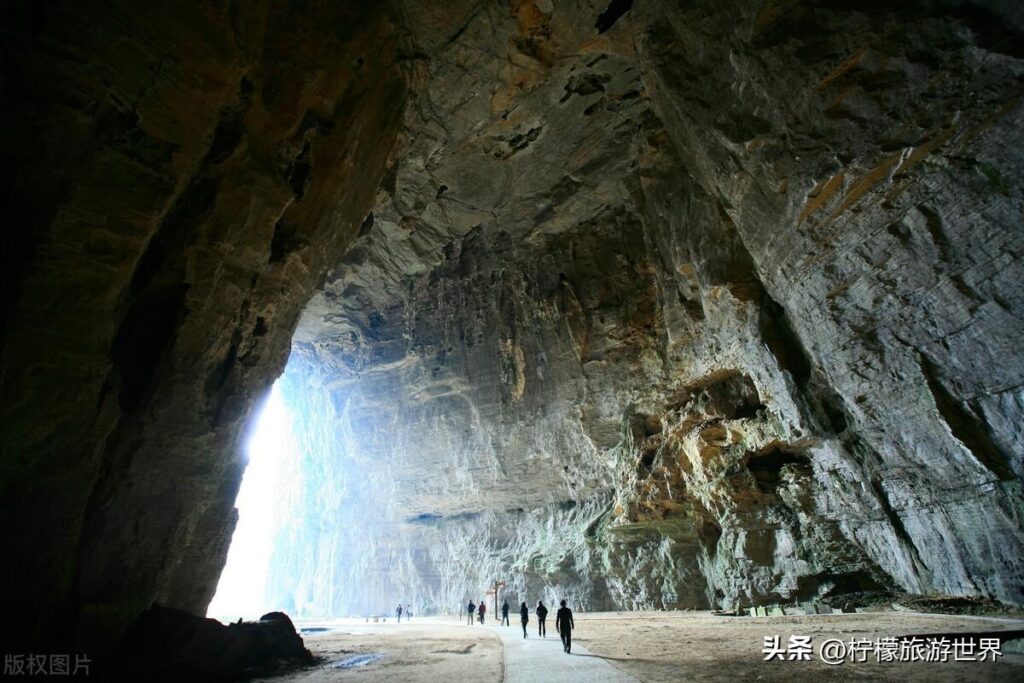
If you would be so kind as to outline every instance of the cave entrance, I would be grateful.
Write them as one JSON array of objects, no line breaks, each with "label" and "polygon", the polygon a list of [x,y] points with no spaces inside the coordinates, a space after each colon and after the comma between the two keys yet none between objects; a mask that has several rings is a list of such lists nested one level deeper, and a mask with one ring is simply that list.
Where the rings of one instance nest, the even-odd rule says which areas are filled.
[{"label": "cave entrance", "polygon": [[207,616],[233,622],[239,618],[255,618],[275,608],[268,597],[267,586],[274,540],[289,512],[291,472],[297,459],[298,449],[292,416],[283,398],[280,379],[271,389],[256,415],[244,448],[248,461],[235,504],[239,515],[227,558],[215,595],[207,610]]}]

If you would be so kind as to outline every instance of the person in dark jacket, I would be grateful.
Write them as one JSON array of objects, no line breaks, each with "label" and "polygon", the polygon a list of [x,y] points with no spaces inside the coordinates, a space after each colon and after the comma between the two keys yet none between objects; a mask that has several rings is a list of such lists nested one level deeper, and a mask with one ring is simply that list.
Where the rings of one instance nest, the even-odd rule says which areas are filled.
[{"label": "person in dark jacket", "polygon": [[574,626],[573,616],[571,611],[566,605],[566,600],[560,600],[561,607],[556,614],[556,629],[559,633],[563,644],[564,652],[571,653],[571,633]]},{"label": "person in dark jacket", "polygon": [[485,622],[486,605],[483,599],[479,604],[478,609],[479,620],[481,624],[484,624]]},{"label": "person in dark jacket", "polygon": [[546,637],[546,627],[545,620],[549,610],[544,606],[542,601],[538,601],[536,612],[538,619],[538,635],[542,637]]},{"label": "person in dark jacket", "polygon": [[506,599],[503,604],[501,608],[502,620],[502,625],[510,626],[509,617],[509,605]]},{"label": "person in dark jacket", "polygon": [[526,602],[522,602],[520,612],[523,631],[523,635],[524,639],[527,638],[527,626],[529,618],[529,609]]},{"label": "person in dark jacket", "polygon": [[396,612],[398,624],[399,622],[400,624],[403,611],[402,603],[397,606]]},{"label": "person in dark jacket", "polygon": [[468,625],[473,625],[474,618],[476,610],[476,606],[471,599],[467,607],[468,617]]}]

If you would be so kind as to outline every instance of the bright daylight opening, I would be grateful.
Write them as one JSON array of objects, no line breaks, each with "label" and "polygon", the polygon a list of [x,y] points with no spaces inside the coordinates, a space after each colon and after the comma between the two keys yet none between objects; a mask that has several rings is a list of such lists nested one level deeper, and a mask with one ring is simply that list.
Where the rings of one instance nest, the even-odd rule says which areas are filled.
[{"label": "bright daylight opening", "polygon": [[366,395],[389,386],[376,382],[355,382],[342,389],[324,384],[320,361],[294,351],[283,374],[279,377],[252,424],[246,447],[248,463],[236,502],[239,518],[214,600],[206,611],[209,616],[231,622],[279,610],[298,620],[381,614],[401,601],[415,610],[425,604],[458,604],[462,597],[434,596],[419,578],[422,572],[412,562],[413,534],[423,535],[423,525],[412,525],[409,530],[397,529],[394,491],[403,487],[395,481],[395,468],[382,466],[381,445],[410,452],[410,446],[402,439],[390,439],[386,423],[395,420],[378,399]]},{"label": "bright daylight opening", "polygon": [[287,471],[295,462],[298,451],[290,415],[284,404],[279,384],[275,383],[258,415],[246,447],[248,462],[236,502],[239,519],[215,596],[208,609],[208,616],[228,621],[244,618],[256,618],[275,607],[269,603],[266,590],[274,539],[285,496],[282,484],[288,481]]}]

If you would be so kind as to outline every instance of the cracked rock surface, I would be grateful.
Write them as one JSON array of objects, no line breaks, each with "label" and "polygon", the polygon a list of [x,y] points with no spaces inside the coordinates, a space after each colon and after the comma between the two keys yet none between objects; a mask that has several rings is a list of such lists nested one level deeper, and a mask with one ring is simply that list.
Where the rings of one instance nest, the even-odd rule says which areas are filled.
[{"label": "cracked rock surface", "polygon": [[835,9],[812,3],[641,3],[604,34],[593,30],[594,3],[453,4],[444,16],[405,4],[417,90],[363,232],[307,308],[296,334],[291,363],[296,395],[315,387],[319,398],[301,405],[310,431],[335,439],[322,457],[346,463],[320,486],[359,526],[340,524],[321,531],[318,542],[343,554],[329,599],[291,590],[297,584],[315,586],[323,556],[303,561],[298,545],[280,549],[293,563],[278,576],[277,595],[335,613],[361,612],[413,595],[427,608],[452,609],[500,578],[521,596],[567,597],[588,608],[698,608],[796,600],[871,590],[975,594],[1021,602],[1021,378],[1020,196],[1021,61],[1006,41],[1017,19],[939,6],[894,11],[880,6]]},{"label": "cracked rock surface", "polygon": [[14,2],[2,9],[3,203],[12,228],[5,236],[2,307],[2,469],[4,589],[13,643],[54,639],[107,648],[150,603],[202,613],[213,594],[235,521],[233,506],[244,463],[239,447],[254,404],[286,366],[281,388],[299,426],[304,456],[294,467],[303,504],[277,537],[270,596],[294,616],[375,612],[401,599],[423,609],[453,609],[501,578],[523,599],[568,597],[581,609],[730,607],[876,590],[963,594],[1024,603],[1024,355],[1024,274],[1021,10],[1014,2],[847,3],[779,0],[589,2],[539,0],[306,4],[212,2],[200,9],[115,2],[88,5]]}]

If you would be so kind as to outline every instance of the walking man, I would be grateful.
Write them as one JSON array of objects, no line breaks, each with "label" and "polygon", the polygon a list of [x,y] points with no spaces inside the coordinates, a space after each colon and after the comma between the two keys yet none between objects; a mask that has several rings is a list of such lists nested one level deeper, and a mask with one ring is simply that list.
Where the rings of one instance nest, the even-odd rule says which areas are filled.
[{"label": "walking man", "polygon": [[536,614],[538,618],[538,635],[542,637],[546,637],[546,625],[545,620],[548,613],[546,606],[544,606],[542,601],[539,601],[536,609]]},{"label": "walking man", "polygon": [[397,618],[398,624],[399,622],[400,624],[403,611],[403,607],[401,603],[398,604],[396,611]]},{"label": "walking man", "polygon": [[561,600],[561,607],[556,614],[556,630],[558,630],[563,644],[564,651],[571,654],[571,634],[574,627],[573,616],[571,611],[566,605],[566,599]]},{"label": "walking man", "polygon": [[476,606],[471,599],[467,607],[468,615],[468,625],[473,625],[474,618],[476,610]]},{"label": "walking man", "polygon": [[480,623],[484,625],[485,621],[486,605],[484,600],[481,600],[478,607],[478,611]]},{"label": "walking man", "polygon": [[522,602],[520,612],[521,619],[524,639],[528,638],[527,637],[527,627],[529,616],[529,609],[526,602]]},{"label": "walking man", "polygon": [[503,604],[501,608],[502,618],[502,625],[510,626],[509,617],[509,605],[506,599]]}]

